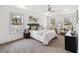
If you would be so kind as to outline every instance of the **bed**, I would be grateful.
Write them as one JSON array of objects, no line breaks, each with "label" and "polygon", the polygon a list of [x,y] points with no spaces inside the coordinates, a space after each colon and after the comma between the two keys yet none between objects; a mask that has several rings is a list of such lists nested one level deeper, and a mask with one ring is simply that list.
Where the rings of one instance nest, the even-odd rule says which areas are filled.
[{"label": "bed", "polygon": [[57,37],[57,35],[55,31],[56,30],[30,30],[30,36],[35,39],[41,42],[45,45],[48,45],[50,41],[56,37]]}]

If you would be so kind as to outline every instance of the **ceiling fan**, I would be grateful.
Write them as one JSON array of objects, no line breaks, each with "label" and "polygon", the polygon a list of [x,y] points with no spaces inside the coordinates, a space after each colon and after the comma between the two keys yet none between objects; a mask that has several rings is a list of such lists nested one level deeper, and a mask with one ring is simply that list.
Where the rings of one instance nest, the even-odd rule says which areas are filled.
[{"label": "ceiling fan", "polygon": [[47,10],[44,14],[47,16],[51,16],[55,13],[53,12],[57,12],[54,10],[52,10],[52,6],[48,5],[48,9]]},{"label": "ceiling fan", "polygon": [[52,6],[48,5],[48,11],[53,12],[57,12],[54,10],[52,10]]}]

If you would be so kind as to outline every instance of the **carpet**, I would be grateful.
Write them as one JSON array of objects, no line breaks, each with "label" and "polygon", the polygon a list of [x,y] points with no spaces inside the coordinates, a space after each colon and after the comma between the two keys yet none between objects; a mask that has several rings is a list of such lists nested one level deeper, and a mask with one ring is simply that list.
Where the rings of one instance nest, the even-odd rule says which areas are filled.
[{"label": "carpet", "polygon": [[42,45],[44,44],[40,42],[31,38],[27,39],[24,39],[13,42],[3,45],[0,46],[0,53],[70,53],[70,52],[65,50],[64,47],[65,47],[64,44],[64,36],[60,35],[58,37],[52,40],[48,46]]}]

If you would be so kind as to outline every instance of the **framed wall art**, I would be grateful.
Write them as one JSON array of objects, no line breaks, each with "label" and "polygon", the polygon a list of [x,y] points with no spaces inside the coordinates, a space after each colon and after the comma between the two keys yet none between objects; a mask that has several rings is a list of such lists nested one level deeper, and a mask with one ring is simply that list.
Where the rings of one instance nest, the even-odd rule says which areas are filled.
[{"label": "framed wall art", "polygon": [[30,16],[29,17],[29,22],[32,23],[37,23],[38,21],[38,17]]}]

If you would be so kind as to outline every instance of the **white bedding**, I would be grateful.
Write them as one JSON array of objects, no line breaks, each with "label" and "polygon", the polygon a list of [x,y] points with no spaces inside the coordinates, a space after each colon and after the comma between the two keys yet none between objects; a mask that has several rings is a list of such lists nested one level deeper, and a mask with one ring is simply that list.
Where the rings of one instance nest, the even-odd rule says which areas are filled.
[{"label": "white bedding", "polygon": [[57,36],[56,32],[53,30],[31,30],[30,33],[31,35],[30,36],[35,39],[39,41],[40,41],[46,45],[54,38]]}]

